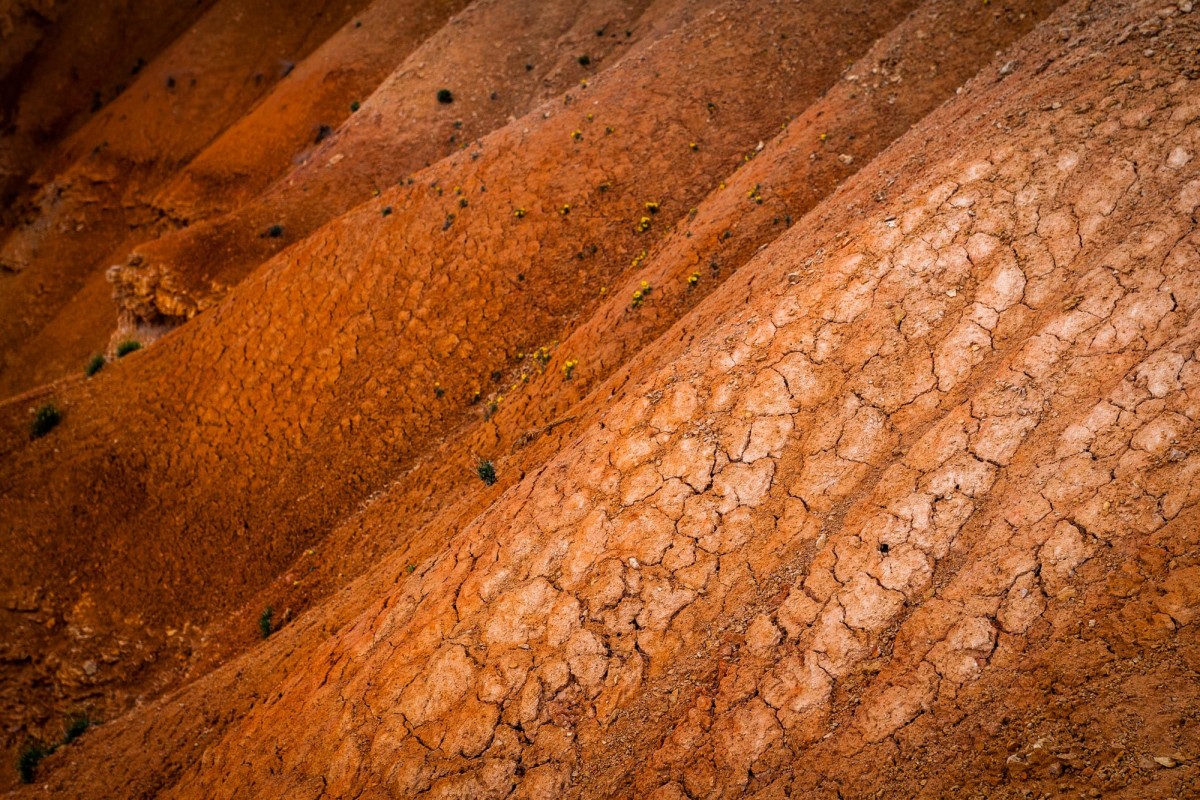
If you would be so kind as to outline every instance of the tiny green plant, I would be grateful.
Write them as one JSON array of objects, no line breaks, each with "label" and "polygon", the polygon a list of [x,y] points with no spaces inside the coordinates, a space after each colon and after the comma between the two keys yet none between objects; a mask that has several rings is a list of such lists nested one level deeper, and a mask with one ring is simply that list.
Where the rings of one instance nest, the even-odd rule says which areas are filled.
[{"label": "tiny green plant", "polygon": [[120,341],[116,348],[116,354],[118,358],[122,358],[141,349],[143,345],[140,341],[132,339],[128,339]]},{"label": "tiny green plant", "polygon": [[31,437],[36,440],[48,434],[61,422],[61,413],[54,403],[46,403],[37,409],[31,427]]},{"label": "tiny green plant", "polygon": [[486,485],[490,486],[496,483],[497,479],[496,471],[492,462],[487,460],[481,460],[476,467],[476,472],[478,476]]},{"label": "tiny green plant", "polygon": [[585,67],[590,65],[591,61],[588,55],[585,54],[578,57],[578,62],[580,65]]},{"label": "tiny green plant", "polygon": [[645,298],[651,293],[652,289],[651,285],[646,280],[641,282],[640,288],[633,292],[631,304],[634,308],[640,307],[644,301]]},{"label": "tiny green plant", "polygon": [[85,713],[81,714],[73,714],[68,717],[64,735],[64,744],[69,744],[82,735],[96,722]]},{"label": "tiny green plant", "polygon": [[352,112],[356,112],[360,109],[361,105],[359,101],[353,101],[350,105],[350,109]]},{"label": "tiny green plant", "polygon": [[262,639],[267,639],[271,634],[273,630],[273,607],[267,606],[259,617],[259,628]]},{"label": "tiny green plant", "polygon": [[18,761],[18,769],[21,781],[27,784],[33,783],[36,776],[37,767],[44,758],[52,753],[54,748],[46,746],[39,742],[31,740],[21,750]]},{"label": "tiny green plant", "polygon": [[101,370],[106,364],[106,360],[102,354],[95,354],[89,361],[85,368],[85,374],[87,377],[91,377]]},{"label": "tiny green plant", "polygon": [[700,279],[700,274],[697,272],[692,272],[688,277],[687,282],[689,287],[693,287],[697,285]]},{"label": "tiny green plant", "polygon": [[444,88],[437,91],[437,101],[442,104],[449,104],[453,103],[454,99],[452,92],[448,89]]},{"label": "tiny green plant", "polygon": [[278,238],[283,235],[284,229],[282,225],[274,224],[267,229],[266,234],[267,238]]},{"label": "tiny green plant", "polygon": [[381,213],[384,218],[392,214],[393,210],[392,206],[387,206],[382,209]]},{"label": "tiny green plant", "polygon": [[578,359],[568,359],[563,366],[563,372],[564,380],[568,381],[572,379],[573,373],[578,364]]}]

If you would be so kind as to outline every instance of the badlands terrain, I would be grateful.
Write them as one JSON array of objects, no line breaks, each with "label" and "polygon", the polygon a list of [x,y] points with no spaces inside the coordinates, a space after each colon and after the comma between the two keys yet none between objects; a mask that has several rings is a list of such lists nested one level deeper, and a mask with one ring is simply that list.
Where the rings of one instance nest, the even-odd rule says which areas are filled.
[{"label": "badlands terrain", "polygon": [[1200,798],[1200,9],[1184,0],[6,0],[0,9],[0,791],[19,798],[1041,798]]}]

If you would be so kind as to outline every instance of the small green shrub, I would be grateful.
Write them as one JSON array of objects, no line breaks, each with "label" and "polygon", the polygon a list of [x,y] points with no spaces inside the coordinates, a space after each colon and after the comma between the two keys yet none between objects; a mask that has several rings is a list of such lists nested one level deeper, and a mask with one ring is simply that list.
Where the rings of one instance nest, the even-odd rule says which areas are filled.
[{"label": "small green shrub", "polygon": [[20,752],[18,763],[18,771],[22,782],[28,784],[33,783],[36,776],[37,767],[44,758],[52,753],[55,748],[46,746],[39,742],[30,740]]},{"label": "small green shrub", "polygon": [[589,56],[585,54],[578,57],[578,63],[582,66],[586,67],[590,65],[591,61]]},{"label": "small green shrub", "polygon": [[454,99],[452,92],[448,89],[444,88],[437,91],[437,101],[441,104],[449,104],[453,103]]},{"label": "small green shrub", "polygon": [[265,236],[269,238],[278,238],[283,235],[284,229],[282,225],[277,224],[273,224],[266,230]]},{"label": "small green shrub", "polygon": [[495,468],[491,461],[483,460],[476,465],[476,471],[479,477],[486,485],[490,486],[496,483],[497,477]]},{"label": "small green shrub", "polygon": [[140,350],[143,346],[140,341],[132,339],[129,339],[120,341],[116,348],[116,354],[118,358],[122,358],[129,354]]},{"label": "small green shrub", "polygon": [[259,620],[259,627],[262,639],[267,639],[273,631],[273,608],[269,605],[261,614]]},{"label": "small green shrub", "polygon": [[31,425],[31,438],[36,439],[41,438],[51,432],[61,422],[61,413],[53,403],[46,403],[37,409],[34,419]]},{"label": "small green shrub", "polygon": [[67,719],[67,723],[64,736],[64,744],[69,744],[79,737],[90,727],[96,723],[86,713],[70,715]]},{"label": "small green shrub", "polygon": [[91,377],[101,370],[106,364],[106,360],[102,354],[95,354],[89,361],[85,368],[85,374],[87,377]]},{"label": "small green shrub", "polygon": [[359,101],[353,101],[350,105],[350,109],[352,112],[356,112],[360,109],[361,105],[360,105]]}]

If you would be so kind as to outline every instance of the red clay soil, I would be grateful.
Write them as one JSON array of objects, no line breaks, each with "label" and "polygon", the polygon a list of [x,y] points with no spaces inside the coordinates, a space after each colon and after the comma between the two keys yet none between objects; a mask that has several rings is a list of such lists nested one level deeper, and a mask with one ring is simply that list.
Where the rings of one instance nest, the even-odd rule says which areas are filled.
[{"label": "red clay soil", "polygon": [[[41,686],[118,682],[185,623],[199,624],[247,599],[367,496],[404,471],[453,424],[478,417],[500,394],[491,373],[519,381],[519,356],[549,339],[659,232],[634,230],[648,197],[667,209],[687,208],[701,195],[707,175],[732,163],[778,124],[768,114],[797,94],[802,105],[820,96],[837,72],[802,70],[772,27],[820,28],[821,10],[786,6],[777,17],[752,13],[747,3],[724,4],[667,33],[653,48],[606,73],[587,91],[593,113],[559,103],[483,140],[478,151],[456,155],[331,224],[268,263],[213,309],[147,351],[128,358],[57,398],[74,429],[67,452],[59,435],[26,446],[26,406],[17,407],[10,442],[23,445],[5,460],[4,514],[26,542],[11,568],[23,586],[33,578],[55,595],[45,603],[71,619],[81,603],[89,623],[121,630],[120,666],[110,671],[59,673],[57,660],[28,647],[27,682]],[[705,150],[689,149],[697,134],[684,128],[639,132],[637,125],[652,124],[657,95],[628,89],[650,69],[658,72],[657,90],[677,97],[704,131]],[[721,124],[711,123],[706,106],[716,89],[679,65],[702,66],[698,74],[714,76],[733,97]],[[830,53],[849,47],[862,29],[828,25]],[[742,18],[757,18],[727,48],[706,43]],[[635,165],[657,158],[664,164],[657,177],[638,181]],[[735,65],[748,57],[771,67],[772,82]],[[82,496],[112,498],[88,508],[70,500]],[[580,170],[565,175],[556,166],[575,158]],[[572,135],[581,124],[590,132],[582,141]],[[744,56],[743,43],[759,45]]]},{"label": "red clay soil", "polygon": [[[175,224],[149,203],[154,191],[223,130],[241,117],[302,58],[340,27],[360,3],[328,0],[262,2],[258,0],[218,0],[193,26],[138,72],[128,88],[65,140],[37,166],[14,214],[20,220],[0,245],[0,327],[5,381],[12,363],[22,364],[20,346],[27,343],[96,270],[108,265],[94,261],[123,246],[128,247]],[[4,385],[6,395],[62,374],[62,370],[48,374],[33,365],[31,377]]]},{"label": "red clay soil", "polygon": [[213,4],[209,1],[165,4],[151,0],[61,0],[53,3],[42,0],[13,0],[0,10],[0,225],[9,228],[18,222],[14,215],[21,184],[64,137],[126,89],[137,73]]},{"label": "red clay soil", "polygon": [[[636,29],[559,98],[527,94],[521,119],[483,119],[470,144],[342,215],[355,195],[305,160],[293,184],[244,178],[251,200],[227,216],[245,222],[261,209],[304,209],[305,186],[343,195],[274,256],[235,236],[208,296],[180,236],[163,239],[181,295],[197,302],[169,334],[95,375],[45,385],[0,404],[0,592],[0,697],[8,759],[30,738],[60,738],[65,714],[87,710],[105,722],[41,761],[24,793],[87,797],[1184,797],[1200,795],[1200,660],[1199,357],[1200,21],[1189,2],[1007,3],[778,4],[719,1],[627,9]],[[324,147],[374,163],[389,141],[363,112],[402,108],[439,80],[397,69]],[[466,9],[464,59],[492,23],[484,2]],[[51,399],[64,414],[56,430],[31,441],[31,411]],[[565,70],[577,62],[578,34],[558,41],[530,34]],[[273,635],[256,641],[260,612],[271,606]],[[492,487],[474,473],[485,458],[498,474]],[[455,42],[455,22],[429,39]]]}]

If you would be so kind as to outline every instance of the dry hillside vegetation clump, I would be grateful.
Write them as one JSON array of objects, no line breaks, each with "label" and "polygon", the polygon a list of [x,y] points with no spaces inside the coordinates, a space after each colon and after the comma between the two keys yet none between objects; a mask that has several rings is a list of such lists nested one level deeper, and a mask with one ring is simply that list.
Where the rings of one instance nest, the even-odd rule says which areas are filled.
[{"label": "dry hillside vegetation clump", "polygon": [[[663,0],[313,3],[299,15],[258,0],[212,0],[194,18],[127,12],[149,54],[130,87],[89,116],[73,112],[41,139],[20,126],[0,145],[38,158],[19,179],[0,257],[7,352],[0,369],[0,596],[4,787],[18,797],[654,798],[1037,797],[1170,798],[1200,796],[1200,17],[1190,0],[777,2]],[[70,6],[40,35],[22,16],[10,28],[30,64],[65,70],[63,43],[89,13]],[[6,99],[25,120],[37,82],[22,79]],[[250,17],[273,23],[255,52],[242,52]]]}]

